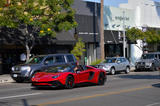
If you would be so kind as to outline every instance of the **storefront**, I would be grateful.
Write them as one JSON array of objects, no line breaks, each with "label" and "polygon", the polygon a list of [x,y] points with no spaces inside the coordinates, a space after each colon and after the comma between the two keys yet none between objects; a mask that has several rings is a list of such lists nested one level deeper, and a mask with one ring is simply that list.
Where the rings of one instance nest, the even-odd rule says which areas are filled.
[{"label": "storefront", "polygon": [[[105,55],[106,57],[119,56],[123,56],[123,44],[124,31],[127,29],[125,28],[130,28],[135,26],[134,13],[134,11],[133,10],[118,8],[114,7],[104,6],[104,33],[105,49]],[[126,38],[125,45],[125,51],[126,57],[130,57],[129,46],[127,43],[127,39]]]},{"label": "storefront", "polygon": [[[72,32],[64,32],[60,33],[62,34],[58,33],[56,38],[51,39],[45,38],[47,37],[40,38],[38,37],[35,42],[36,42],[32,50],[31,51],[31,56],[36,55],[46,54],[63,53],[70,53],[70,52],[73,48],[73,47],[76,42],[76,40],[74,38],[74,33]],[[14,42],[18,39],[13,39],[13,37],[11,41],[11,38],[7,37],[7,35],[4,35],[4,34],[3,30],[0,34],[1,35],[0,38],[1,42],[0,47],[0,74],[6,74],[10,73],[11,69],[12,66],[23,63],[26,61],[22,61],[21,62],[20,57],[22,54],[26,54],[26,49],[21,43],[17,42]],[[16,34],[15,36],[17,36]]]}]

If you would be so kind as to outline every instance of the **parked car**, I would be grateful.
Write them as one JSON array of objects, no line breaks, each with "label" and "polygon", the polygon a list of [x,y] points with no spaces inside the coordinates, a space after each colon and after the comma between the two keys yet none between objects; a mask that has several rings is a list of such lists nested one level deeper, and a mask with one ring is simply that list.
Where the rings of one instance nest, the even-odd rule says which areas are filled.
[{"label": "parked car", "polygon": [[11,76],[16,82],[23,82],[31,79],[31,78],[36,72],[40,72],[47,68],[52,66],[56,66],[62,64],[67,64],[65,63],[72,64],[76,64],[76,60],[74,56],[75,55],[69,54],[51,54],[47,55],[39,55],[32,58],[31,59],[28,63],[17,65],[12,67]]},{"label": "parked car", "polygon": [[136,71],[141,70],[148,70],[155,71],[159,69],[160,65],[160,52],[153,52],[151,53],[147,53],[143,54],[140,60],[136,62],[135,66],[136,70]]},{"label": "parked car", "polygon": [[35,88],[44,87],[59,87],[72,88],[76,85],[84,83],[84,84],[91,83],[95,84],[102,85],[105,83],[106,79],[106,72],[104,70],[95,68],[90,66],[79,66],[78,65],[78,69],[76,71],[74,70],[77,66],[73,65],[69,65],[68,64],[64,65],[59,65],[51,67],[42,72],[36,73],[32,78],[32,86],[37,87]]},{"label": "parked car", "polygon": [[96,66],[98,68],[103,69],[108,73],[109,73],[113,75],[117,73],[116,72],[124,71],[126,74],[130,72],[130,64],[128,60],[126,58],[122,57],[109,57],[105,59],[105,61],[101,63]]}]

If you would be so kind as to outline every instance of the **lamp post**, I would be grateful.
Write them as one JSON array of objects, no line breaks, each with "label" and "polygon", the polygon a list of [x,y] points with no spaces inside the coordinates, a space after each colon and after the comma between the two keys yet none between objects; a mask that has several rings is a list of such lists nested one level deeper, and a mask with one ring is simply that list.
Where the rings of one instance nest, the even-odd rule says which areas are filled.
[{"label": "lamp post", "polygon": [[125,11],[123,11],[123,56],[124,58],[126,54],[125,53],[125,49],[126,45],[125,38],[126,37],[125,34],[125,16],[124,18],[125,14]]}]

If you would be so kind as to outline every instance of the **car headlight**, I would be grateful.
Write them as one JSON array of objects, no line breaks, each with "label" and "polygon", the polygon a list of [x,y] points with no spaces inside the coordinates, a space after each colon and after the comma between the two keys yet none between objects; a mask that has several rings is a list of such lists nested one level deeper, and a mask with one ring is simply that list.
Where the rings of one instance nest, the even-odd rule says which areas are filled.
[{"label": "car headlight", "polygon": [[31,67],[27,66],[23,66],[22,68],[21,66],[21,71],[30,71],[31,69]]},{"label": "car headlight", "polygon": [[106,70],[110,70],[110,67],[112,66],[103,66],[103,69]]},{"label": "car headlight", "polygon": [[57,75],[55,76],[51,77],[54,79],[59,77],[61,75]]},{"label": "car headlight", "polygon": [[146,65],[151,66],[153,64],[151,63],[146,63]]},{"label": "car headlight", "polygon": [[13,71],[15,71],[15,68],[13,67],[10,69]]}]

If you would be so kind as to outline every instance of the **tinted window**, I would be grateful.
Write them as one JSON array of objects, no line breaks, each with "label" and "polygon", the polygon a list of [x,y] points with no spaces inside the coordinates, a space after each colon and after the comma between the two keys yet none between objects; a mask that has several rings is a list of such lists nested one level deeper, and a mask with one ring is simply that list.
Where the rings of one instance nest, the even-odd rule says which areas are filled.
[{"label": "tinted window", "polygon": [[123,62],[126,62],[126,59],[125,58],[121,58],[122,63]]},{"label": "tinted window", "polygon": [[55,62],[58,63],[65,62],[64,57],[65,56],[55,56],[54,59]]},{"label": "tinted window", "polygon": [[117,58],[117,62],[121,62],[123,61],[119,58]]},{"label": "tinted window", "polygon": [[116,62],[116,58],[110,58],[112,59],[107,59],[103,62],[106,63],[115,63]]},{"label": "tinted window", "polygon": [[41,63],[44,57],[45,56],[36,56],[32,58],[31,58],[28,63],[35,64]]},{"label": "tinted window", "polygon": [[48,64],[53,64],[54,63],[53,58],[54,57],[49,57],[44,61],[46,62],[47,60]]},{"label": "tinted window", "polygon": [[143,54],[142,57],[144,59],[153,59],[154,58],[154,54]]},{"label": "tinted window", "polygon": [[74,62],[74,59],[72,55],[67,55],[67,58],[68,62]]},{"label": "tinted window", "polygon": [[64,72],[73,72],[73,70],[74,66],[66,65],[61,65],[59,66],[51,67],[45,70],[47,72],[51,73]]}]

